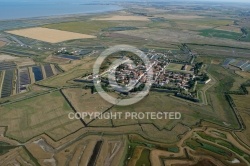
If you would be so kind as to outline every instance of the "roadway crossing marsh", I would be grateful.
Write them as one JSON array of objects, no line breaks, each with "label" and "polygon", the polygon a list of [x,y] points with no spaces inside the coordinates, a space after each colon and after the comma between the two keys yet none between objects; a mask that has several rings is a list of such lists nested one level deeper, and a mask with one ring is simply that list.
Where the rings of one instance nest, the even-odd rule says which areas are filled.
[{"label": "roadway crossing marsh", "polygon": [[7,33],[34,39],[46,42],[52,43],[56,43],[70,40],[79,39],[83,39],[96,38],[95,36],[83,34],[71,32],[64,31],[52,29],[44,28],[40,27],[36,27],[34,28],[22,29],[10,31],[7,31]]}]

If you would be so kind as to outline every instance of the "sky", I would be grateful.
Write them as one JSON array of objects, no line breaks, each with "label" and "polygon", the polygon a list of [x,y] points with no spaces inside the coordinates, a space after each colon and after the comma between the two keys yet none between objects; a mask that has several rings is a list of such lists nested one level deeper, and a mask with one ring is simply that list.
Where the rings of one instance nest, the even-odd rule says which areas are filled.
[{"label": "sky", "polygon": [[192,2],[220,2],[227,3],[225,2],[234,3],[250,3],[250,0],[0,0],[0,4],[2,2],[8,3],[18,2],[19,4],[23,2],[41,3],[47,3],[45,2],[54,3],[61,3],[65,2],[70,3],[96,3],[101,2],[99,3],[116,2],[151,2],[173,2],[177,1],[178,2],[182,1],[186,2],[190,1],[190,2],[194,1]]},{"label": "sky", "polygon": [[[147,2],[153,1],[151,2],[157,1],[161,1],[165,2],[170,1],[175,1],[173,0],[64,0],[63,1],[75,2],[93,2],[98,1],[102,2],[117,1],[149,1]],[[22,2],[20,1],[27,2],[43,2],[50,1],[50,2],[57,1],[62,1],[63,0],[60,0],[0,0],[0,2],[11,2],[9,1],[16,2],[14,1],[18,2]],[[193,0],[193,1],[200,1],[201,2],[207,1],[222,2],[250,2],[250,0]],[[192,1],[190,0],[187,1]],[[182,0],[184,1],[186,0]]]}]

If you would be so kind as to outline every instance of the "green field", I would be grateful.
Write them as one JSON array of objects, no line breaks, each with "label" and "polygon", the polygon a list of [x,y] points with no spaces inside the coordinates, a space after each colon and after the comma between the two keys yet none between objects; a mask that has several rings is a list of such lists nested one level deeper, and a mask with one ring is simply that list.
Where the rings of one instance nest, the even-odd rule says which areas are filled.
[{"label": "green field", "polygon": [[136,163],[136,166],[143,166],[141,165],[146,166],[150,166],[151,165],[150,162],[149,158],[150,156],[150,150],[146,149],[145,148],[142,152],[140,157]]},{"label": "green field", "polygon": [[220,38],[231,39],[235,40],[239,39],[242,34],[241,33],[231,32],[221,30],[209,29],[203,29],[205,30],[200,30],[200,35],[207,37],[215,37]]},{"label": "green field", "polygon": [[232,20],[224,19],[217,19],[209,18],[205,18],[203,19],[195,19],[187,21],[183,21],[185,22],[189,22],[191,24],[201,25],[205,25],[214,27],[217,26],[224,26],[232,24]]},{"label": "green field", "polygon": [[246,154],[244,152],[235,146],[231,143],[229,142],[218,138],[212,137],[202,132],[197,132],[198,135],[202,138],[211,142],[216,143],[225,147],[242,156],[242,155]]},{"label": "green field", "polygon": [[189,71],[191,67],[192,66],[188,66],[187,70],[181,70],[183,66],[183,64],[171,63],[166,67],[166,70],[171,71],[179,72],[184,73],[188,73],[192,74],[193,72],[194,71]]},{"label": "green field", "polygon": [[183,64],[170,63],[167,67],[166,69],[171,70],[181,70],[181,69],[183,65]]},{"label": "green field", "polygon": [[193,140],[188,140],[186,143],[186,145],[190,147],[192,149],[196,150],[201,148],[202,149],[207,150],[216,154],[218,154],[224,156],[230,156],[230,152],[226,150],[216,146],[212,144],[208,143],[198,140],[197,141]]},{"label": "green field", "polygon": [[246,37],[241,39],[241,41],[250,42],[250,37],[249,32],[250,34],[250,29],[246,29],[246,30],[248,34]]},{"label": "green field", "polygon": [[8,143],[7,143],[0,141],[0,156],[8,152],[10,152],[8,151],[14,148],[16,148],[16,146],[13,146]]},{"label": "green field", "polygon": [[[232,108],[231,107],[225,96],[225,93],[230,91],[234,84],[235,80],[239,79],[240,78],[236,75],[232,75],[232,73],[219,65],[208,65],[207,71],[215,80],[215,84],[207,89],[205,93],[206,93],[206,96],[208,103],[209,108],[212,109],[213,114],[214,113],[218,115],[217,116],[221,118],[221,122],[219,123],[223,124],[223,122],[225,122],[229,124],[230,128],[237,128],[240,126],[239,125],[236,118]],[[198,89],[200,88],[202,87],[198,87]],[[201,98],[201,94],[199,94],[200,96]]]},{"label": "green field", "polygon": [[99,32],[103,30],[108,28],[113,27],[117,24],[115,23],[114,23],[106,21],[89,21],[90,20],[86,21],[72,22],[61,23],[45,25],[44,27],[48,28],[61,30],[73,32],[86,34],[90,34],[94,35]]},{"label": "green field", "polygon": [[129,27],[112,27],[104,29],[102,30],[105,31],[112,31],[110,32],[115,31],[121,31],[132,30],[136,30],[139,28],[135,27],[131,27],[127,26]]}]

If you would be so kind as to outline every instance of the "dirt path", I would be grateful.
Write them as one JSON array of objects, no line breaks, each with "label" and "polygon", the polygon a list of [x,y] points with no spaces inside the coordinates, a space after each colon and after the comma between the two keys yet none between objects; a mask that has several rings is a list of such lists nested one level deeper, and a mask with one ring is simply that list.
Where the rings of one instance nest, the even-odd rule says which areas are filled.
[{"label": "dirt path", "polygon": [[5,73],[5,71],[3,71],[1,72],[0,81],[0,96],[1,98],[2,88],[4,87],[2,87],[4,79]]},{"label": "dirt path", "polygon": [[46,79],[47,77],[46,72],[44,66],[45,65],[41,65],[42,75],[43,73],[43,79]]},{"label": "dirt path", "polygon": [[57,75],[58,74],[56,70],[54,65],[52,64],[50,64],[52,70],[54,75]]},{"label": "dirt path", "polygon": [[83,166],[87,166],[89,162],[91,156],[93,152],[93,150],[96,144],[96,141],[90,141],[87,145],[87,147],[85,149],[81,159],[79,163],[79,165]]},{"label": "dirt path", "polygon": [[30,67],[28,68],[29,72],[31,81],[31,84],[35,83],[35,79],[34,74],[32,70],[32,67]]},{"label": "dirt path", "polygon": [[216,84],[216,79],[214,77],[213,78],[211,74],[207,73],[207,74],[211,80],[211,81],[202,88],[199,92],[201,92],[202,96],[202,101],[204,105],[208,105],[208,102],[206,94],[208,89],[209,89]]}]

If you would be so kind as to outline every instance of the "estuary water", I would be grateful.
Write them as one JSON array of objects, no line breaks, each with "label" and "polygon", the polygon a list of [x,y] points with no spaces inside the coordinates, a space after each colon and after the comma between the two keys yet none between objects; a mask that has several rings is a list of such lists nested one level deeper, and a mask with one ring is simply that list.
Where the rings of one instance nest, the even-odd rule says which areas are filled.
[{"label": "estuary water", "polygon": [[66,1],[50,0],[52,1],[44,0],[32,0],[34,1],[29,0],[23,1],[25,0],[0,0],[0,20],[9,20],[27,18],[43,17],[54,16],[59,16],[68,15],[79,14],[98,13],[112,11],[119,10],[122,8],[121,7],[108,3],[96,2],[88,0],[82,1],[78,0],[72,1]]}]

